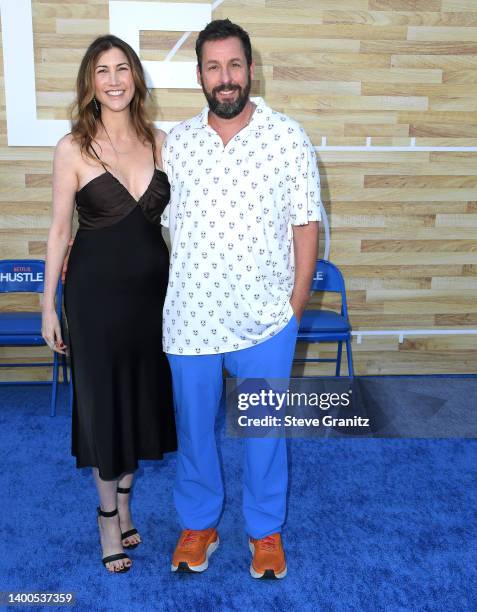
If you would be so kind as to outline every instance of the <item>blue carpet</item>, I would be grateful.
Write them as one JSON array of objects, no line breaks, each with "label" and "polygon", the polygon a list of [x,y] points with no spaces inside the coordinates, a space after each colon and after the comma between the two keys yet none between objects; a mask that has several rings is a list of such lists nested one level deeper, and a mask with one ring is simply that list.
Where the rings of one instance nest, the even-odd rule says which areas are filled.
[{"label": "blue carpet", "polygon": [[224,437],[221,443],[228,501],[219,528],[221,544],[205,574],[198,576],[170,574],[170,558],[179,530],[171,499],[176,457],[170,455],[162,462],[143,462],[135,490],[132,512],[145,544],[131,553],[135,567],[126,575],[108,575],[101,564],[95,513],[97,501],[89,470],[76,470],[70,452],[70,419],[64,408],[55,419],[48,416],[49,388],[0,387],[2,525],[3,551],[0,555],[0,590],[75,592],[77,600],[74,610],[159,611],[191,610],[318,611],[464,611],[477,609],[477,440],[416,440],[354,439],[290,440],[291,480],[288,519],[284,535],[290,575],[284,581],[256,582],[247,574],[250,560],[241,515],[241,441]]}]

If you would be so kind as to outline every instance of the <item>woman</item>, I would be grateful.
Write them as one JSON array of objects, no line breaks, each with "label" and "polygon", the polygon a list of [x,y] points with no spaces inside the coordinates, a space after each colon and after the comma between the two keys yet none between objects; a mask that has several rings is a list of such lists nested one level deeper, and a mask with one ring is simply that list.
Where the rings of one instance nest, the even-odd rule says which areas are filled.
[{"label": "woman", "polygon": [[72,449],[78,467],[92,466],[99,497],[98,520],[104,565],[111,573],[128,571],[132,563],[123,548],[135,548],[142,540],[130,521],[129,494],[138,459],[161,459],[163,452],[176,450],[176,442],[169,366],[162,349],[162,311],[168,280],[168,251],[161,234],[160,216],[169,199],[170,188],[166,175],[161,169],[160,152],[165,133],[155,130],[145,111],[147,89],[140,59],[128,44],[112,35],[97,38],[89,47],[81,63],[77,80],[76,118],[71,132],[60,140],[55,151],[53,169],[53,218],[48,240],[43,319],[43,338],[53,350],[63,354],[66,349],[54,307],[54,293],[68,247],[75,201],[78,213],[79,226],[69,258],[65,289],[65,307],[70,335],[70,351],[74,386]]}]

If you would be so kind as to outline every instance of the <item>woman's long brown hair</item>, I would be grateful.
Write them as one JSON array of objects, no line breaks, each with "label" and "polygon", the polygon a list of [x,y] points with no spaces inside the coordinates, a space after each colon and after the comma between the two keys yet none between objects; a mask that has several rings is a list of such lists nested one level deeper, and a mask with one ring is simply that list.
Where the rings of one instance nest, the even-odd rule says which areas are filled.
[{"label": "woman's long brown hair", "polygon": [[97,160],[92,148],[92,144],[101,123],[101,111],[99,103],[94,104],[94,72],[97,59],[104,52],[113,48],[118,48],[124,53],[130,66],[135,86],[135,92],[130,104],[131,121],[139,138],[144,142],[150,142],[155,157],[156,151],[154,131],[154,127],[149,115],[146,105],[148,93],[144,72],[139,58],[130,45],[113,35],[104,35],[94,40],[88,48],[81,62],[77,78],[76,87],[77,93],[72,112],[73,120],[71,133],[80,146],[82,154],[92,159]]}]

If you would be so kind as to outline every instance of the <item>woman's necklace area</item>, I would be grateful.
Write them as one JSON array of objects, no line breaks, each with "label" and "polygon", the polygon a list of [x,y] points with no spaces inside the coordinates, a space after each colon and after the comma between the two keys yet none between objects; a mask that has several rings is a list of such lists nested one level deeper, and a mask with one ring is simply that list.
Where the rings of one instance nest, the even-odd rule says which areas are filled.
[{"label": "woman's necklace area", "polygon": [[126,155],[130,154],[133,150],[133,148],[131,148],[126,151],[119,151],[114,145],[106,128],[104,124],[104,123],[101,122],[104,131],[113,150],[117,157],[121,155]]}]

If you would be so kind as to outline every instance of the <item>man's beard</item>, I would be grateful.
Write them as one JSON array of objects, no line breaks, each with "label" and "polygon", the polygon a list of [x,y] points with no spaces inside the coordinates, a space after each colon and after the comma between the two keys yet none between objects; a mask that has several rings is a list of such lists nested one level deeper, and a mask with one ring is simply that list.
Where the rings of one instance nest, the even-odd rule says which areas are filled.
[{"label": "man's beard", "polygon": [[[201,86],[208,103],[210,110],[219,117],[225,119],[230,119],[235,117],[240,114],[245,107],[248,101],[251,88],[251,80],[249,77],[245,88],[243,89],[238,85],[228,85],[224,84],[216,87],[210,92],[205,89],[204,85]],[[220,102],[216,96],[220,91],[238,91],[238,95],[236,100],[232,102]]]}]

